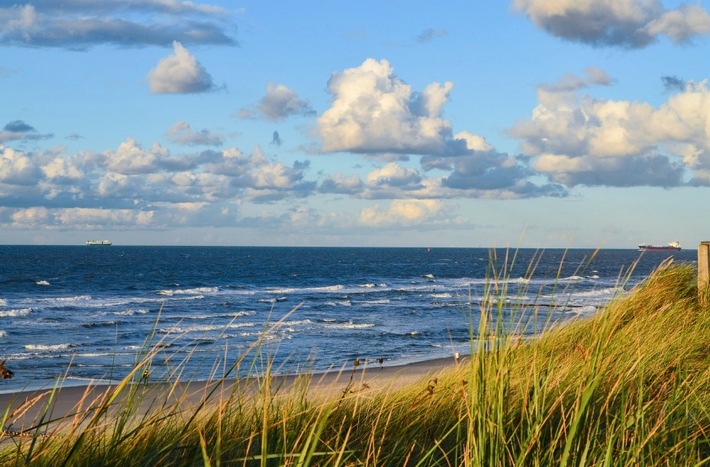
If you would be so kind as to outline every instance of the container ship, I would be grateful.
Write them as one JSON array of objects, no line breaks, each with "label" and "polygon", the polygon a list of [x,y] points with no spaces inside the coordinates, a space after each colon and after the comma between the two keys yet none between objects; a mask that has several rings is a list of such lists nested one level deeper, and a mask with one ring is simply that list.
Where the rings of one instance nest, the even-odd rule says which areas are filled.
[{"label": "container ship", "polygon": [[91,246],[108,246],[112,245],[112,242],[108,240],[87,240],[84,245]]},{"label": "container ship", "polygon": [[680,251],[681,247],[680,242],[674,241],[664,245],[638,244],[639,251]]}]

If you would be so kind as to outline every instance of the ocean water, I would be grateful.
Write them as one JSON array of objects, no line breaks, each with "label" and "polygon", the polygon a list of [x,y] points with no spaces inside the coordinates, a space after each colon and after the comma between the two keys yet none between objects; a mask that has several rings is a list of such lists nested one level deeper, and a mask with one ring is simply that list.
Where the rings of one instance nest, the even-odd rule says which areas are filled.
[{"label": "ocean water", "polygon": [[246,353],[239,372],[264,372],[266,361],[272,362],[274,372],[318,371],[350,366],[356,357],[372,365],[395,365],[469,352],[472,328],[476,329],[482,308],[493,299],[503,304],[503,324],[511,331],[530,338],[547,325],[596,314],[614,297],[625,294],[671,255],[676,261],[695,262],[696,251],[640,253],[634,250],[548,250],[371,248],[155,247],[115,246],[105,247],[71,246],[0,246],[0,359],[16,374],[12,380],[0,381],[0,392],[51,386],[61,377],[65,384],[114,381],[126,375],[147,346],[160,349],[151,366],[151,381],[174,377],[201,381],[219,375]]}]

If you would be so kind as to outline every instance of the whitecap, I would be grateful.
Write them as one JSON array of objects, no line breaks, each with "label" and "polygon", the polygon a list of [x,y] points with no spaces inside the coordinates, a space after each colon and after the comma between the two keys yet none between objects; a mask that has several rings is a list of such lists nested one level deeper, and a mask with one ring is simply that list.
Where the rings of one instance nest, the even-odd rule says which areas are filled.
[{"label": "whitecap", "polygon": [[449,293],[434,293],[430,295],[432,299],[433,298],[442,299],[446,298],[450,298],[453,296]]},{"label": "whitecap", "polygon": [[44,280],[39,280],[41,281],[36,281],[35,284],[38,285],[44,286],[48,286],[51,284],[48,281]]},{"label": "whitecap", "polygon": [[0,330],[0,338],[5,337],[7,336],[7,332],[3,330]]},{"label": "whitecap", "polygon": [[366,307],[370,307],[380,305],[386,305],[390,303],[391,303],[390,299],[378,299],[374,300],[368,300],[360,302],[359,302],[362,306]]},{"label": "whitecap", "polygon": [[32,309],[28,308],[23,309],[0,310],[0,317],[17,317],[26,316],[30,314]]},{"label": "whitecap", "polygon": [[190,295],[215,294],[220,290],[216,287],[196,287],[198,288],[180,289],[170,289],[158,290],[156,293],[160,295],[170,296],[179,295]]},{"label": "whitecap", "polygon": [[119,316],[132,316],[136,314],[143,315],[141,314],[146,314],[150,311],[147,309],[128,309],[126,310],[113,312],[112,314]]},{"label": "whitecap", "polygon": [[52,351],[65,350],[71,347],[71,344],[67,343],[62,344],[47,345],[37,344],[28,344],[23,347],[27,350],[38,351]]},{"label": "whitecap", "polygon": [[266,291],[267,293],[280,295],[284,294],[299,293],[329,293],[343,290],[345,286],[338,284],[334,285],[317,287],[291,288],[267,288]]},{"label": "whitecap", "polygon": [[375,327],[375,324],[371,323],[360,323],[346,322],[348,323],[343,323],[325,324],[324,327],[331,329],[367,329]]}]

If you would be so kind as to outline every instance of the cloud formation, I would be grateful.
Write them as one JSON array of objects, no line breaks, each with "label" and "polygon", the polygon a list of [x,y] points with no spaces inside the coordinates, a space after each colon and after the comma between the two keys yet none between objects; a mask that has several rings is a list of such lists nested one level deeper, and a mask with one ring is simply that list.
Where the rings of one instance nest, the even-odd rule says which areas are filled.
[{"label": "cloud formation", "polygon": [[296,92],[281,84],[275,86],[272,84],[268,84],[266,93],[257,106],[258,113],[263,117],[272,121],[280,121],[294,115],[309,116],[315,115],[315,111],[310,106],[307,102],[299,98]]},{"label": "cloud formation", "polygon": [[420,224],[438,215],[444,205],[438,200],[424,200],[410,199],[408,200],[394,200],[387,207],[382,208],[378,205],[362,209],[358,219],[358,224],[369,227],[379,227],[410,226]]},{"label": "cloud formation", "polygon": [[52,138],[53,134],[41,134],[36,131],[36,129],[22,120],[16,120],[7,123],[0,131],[0,144],[6,142],[19,140],[24,141],[39,140]]},{"label": "cloud formation", "polygon": [[236,148],[179,155],[171,154],[167,148],[157,144],[147,147],[132,139],[127,139],[114,150],[65,154],[61,150],[53,151],[23,152],[0,144],[0,208],[9,222],[15,219],[14,227],[25,227],[30,223],[49,219],[53,225],[76,228],[97,226],[106,221],[108,226],[133,224],[137,226],[157,228],[173,225],[200,225],[206,215],[215,224],[235,222],[224,218],[234,200],[255,203],[267,203],[289,198],[308,196],[315,188],[315,182],[306,181],[304,175],[309,166],[307,162],[297,162],[290,166],[267,158],[258,146],[250,155]]},{"label": "cloud formation", "polygon": [[226,13],[221,7],[193,1],[167,0],[105,0],[94,2],[79,0],[58,1],[50,0],[28,0],[0,8],[0,44],[27,47],[53,47],[82,50],[98,44],[112,44],[125,47],[153,45],[168,46],[174,41],[190,44],[208,44],[235,45],[236,41],[227,34]]},{"label": "cloud formation", "polygon": [[166,135],[171,142],[191,146],[205,145],[206,146],[220,146],[224,143],[224,138],[218,134],[205,129],[199,131],[193,130],[187,122],[183,121],[178,121],[168,130]]},{"label": "cloud formation", "polygon": [[162,59],[154,69],[150,71],[148,76],[151,92],[159,94],[182,94],[206,92],[214,89],[212,78],[192,54],[178,42],[173,42],[174,54]]},{"label": "cloud formation", "polygon": [[664,36],[676,43],[684,43],[696,36],[710,35],[710,15],[701,5],[681,5],[675,9],[666,10],[659,0],[514,0],[513,7],[522,12],[537,26],[555,36],[567,40],[597,46],[616,46],[628,48],[641,48],[653,43],[659,36]]},{"label": "cloud formation", "polygon": [[387,60],[377,60],[370,58],[357,67],[333,74],[328,83],[328,91],[333,97],[331,105],[318,119],[318,127],[325,152],[381,153],[442,154],[450,150],[450,145],[455,143],[451,137],[451,124],[442,117],[443,108],[453,87],[453,83],[431,83],[423,92],[415,93],[409,85],[394,75],[394,70]]},{"label": "cloud formation", "polygon": [[657,107],[644,102],[596,99],[579,95],[573,91],[551,91],[549,87],[539,87],[538,92],[538,104],[529,119],[517,123],[510,131],[510,135],[520,138],[522,152],[533,160],[531,166],[537,173],[545,174],[552,180],[570,187],[578,185],[601,186],[653,186],[670,187],[688,184],[710,186],[710,92],[706,81],[685,83],[684,88]]}]

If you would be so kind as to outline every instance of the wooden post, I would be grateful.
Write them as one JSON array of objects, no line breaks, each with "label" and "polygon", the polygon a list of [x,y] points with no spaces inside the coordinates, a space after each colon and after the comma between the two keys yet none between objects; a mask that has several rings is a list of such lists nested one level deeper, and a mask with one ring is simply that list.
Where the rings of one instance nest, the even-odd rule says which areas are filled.
[{"label": "wooden post", "polygon": [[704,305],[708,304],[710,288],[710,241],[704,241],[700,243],[698,250],[698,290],[700,303]]}]

